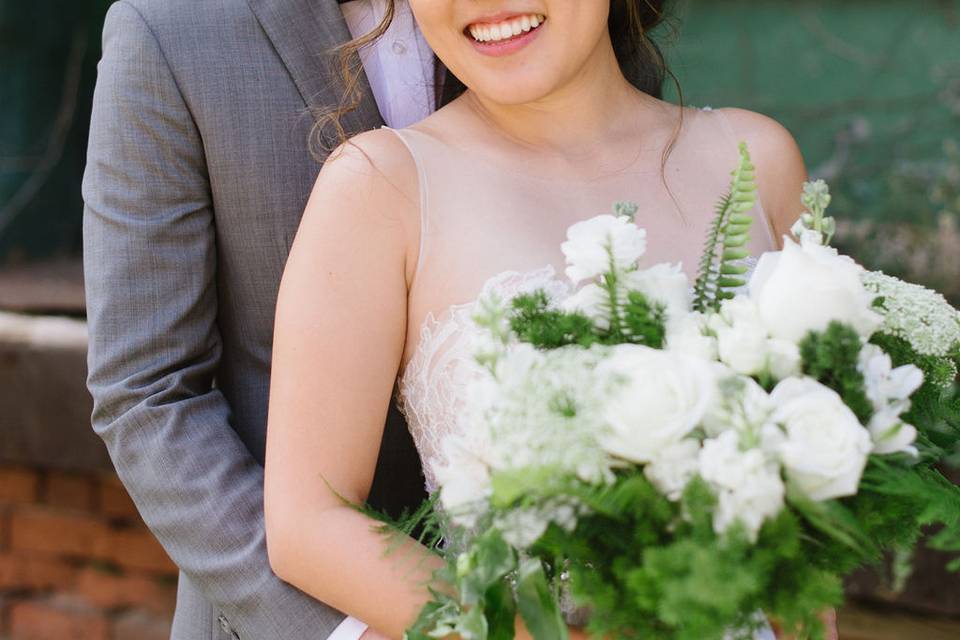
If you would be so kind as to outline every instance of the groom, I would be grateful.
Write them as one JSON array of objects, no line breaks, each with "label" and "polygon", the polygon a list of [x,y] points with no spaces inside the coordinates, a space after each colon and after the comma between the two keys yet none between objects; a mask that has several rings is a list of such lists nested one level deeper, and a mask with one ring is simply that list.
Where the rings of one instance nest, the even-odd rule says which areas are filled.
[{"label": "groom", "polygon": [[[338,104],[341,93],[324,50],[374,28],[384,0],[235,0],[120,0],[111,7],[106,20],[84,180],[84,255],[90,337],[88,385],[95,401],[92,425],[106,443],[117,470],[145,520],[181,571],[172,637],[176,640],[293,640],[359,637],[363,627],[339,627],[345,616],[280,581],[270,570],[265,548],[262,482],[274,306],[284,262],[320,165],[308,152],[309,109]],[[433,110],[433,57],[402,1],[392,27],[365,61],[364,99],[342,122],[349,131],[411,124]],[[370,501],[394,512],[423,498],[420,465],[402,418],[391,407]]]}]

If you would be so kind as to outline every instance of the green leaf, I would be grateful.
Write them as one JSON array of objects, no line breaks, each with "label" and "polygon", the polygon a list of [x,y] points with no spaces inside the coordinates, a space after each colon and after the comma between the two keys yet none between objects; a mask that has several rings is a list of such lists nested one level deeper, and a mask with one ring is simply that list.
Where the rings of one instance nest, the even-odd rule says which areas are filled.
[{"label": "green leaf", "polygon": [[562,617],[558,603],[553,594],[547,581],[541,561],[535,557],[522,561],[518,574],[517,595],[518,607],[525,624],[535,640],[566,640],[568,636],[568,629]]},{"label": "green leaf", "polygon": [[516,558],[513,550],[503,539],[497,530],[491,529],[475,539],[470,551],[461,556],[458,566],[458,584],[461,602],[464,606],[472,606],[481,602],[490,589],[499,582],[516,567]]}]

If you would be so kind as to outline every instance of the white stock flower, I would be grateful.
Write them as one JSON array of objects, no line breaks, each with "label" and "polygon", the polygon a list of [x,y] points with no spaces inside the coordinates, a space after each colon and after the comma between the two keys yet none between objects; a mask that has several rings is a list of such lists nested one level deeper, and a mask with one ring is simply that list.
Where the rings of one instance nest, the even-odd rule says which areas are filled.
[{"label": "white stock flower", "polygon": [[751,539],[755,540],[764,521],[777,515],[783,507],[785,490],[777,462],[770,459],[760,448],[740,449],[740,435],[733,431],[727,431],[714,438],[705,440],[699,456],[699,473],[716,493],[718,501],[714,516],[714,530],[721,534],[737,521],[742,523]]},{"label": "white stock flower", "polygon": [[766,368],[767,358],[767,331],[760,319],[759,311],[754,301],[746,296],[737,296],[722,303],[719,314],[712,315],[709,321],[709,325],[716,335],[719,359],[736,372],[745,375],[757,375]]},{"label": "white stock flower", "polygon": [[801,375],[802,369],[802,358],[800,349],[797,343],[777,338],[770,338],[766,343],[767,355],[767,369],[774,379],[779,381],[789,377]]},{"label": "white stock flower", "polygon": [[858,369],[864,378],[866,393],[876,411],[890,410],[898,415],[910,409],[910,397],[923,383],[923,371],[910,363],[893,369],[890,356],[877,345],[867,343],[861,349],[858,362]]},{"label": "white stock flower", "polygon": [[911,404],[910,397],[923,383],[923,372],[917,367],[910,364],[893,368],[890,356],[879,347],[868,343],[861,350],[858,363],[858,369],[864,378],[866,394],[873,406],[875,413],[867,426],[873,438],[874,444],[874,453],[882,454],[906,452],[916,456],[917,450],[913,445],[917,434],[914,426],[904,423],[899,416],[909,410]]},{"label": "white stock flower", "polygon": [[798,345],[790,341],[769,337],[768,330],[762,321],[756,302],[746,295],[739,295],[723,302],[719,313],[709,316],[708,325],[717,338],[719,360],[739,374],[754,376],[767,372],[777,381],[800,373],[802,360]]},{"label": "white stock flower", "polygon": [[584,280],[594,278],[608,271],[611,266],[611,252],[615,268],[622,272],[633,267],[646,250],[646,231],[636,226],[628,217],[605,214],[572,225],[567,232],[567,240],[561,247],[567,261],[566,275],[575,285]]},{"label": "white stock flower", "polygon": [[782,426],[786,433],[786,439],[781,446],[781,458],[791,482],[808,498],[819,501],[855,494],[872,445],[870,434],[862,425],[836,392],[810,378],[791,377],[781,381],[769,396],[776,407],[771,419]]},{"label": "white stock flower", "polygon": [[680,264],[659,263],[649,268],[632,271],[624,275],[625,286],[628,290],[637,291],[645,295],[650,302],[659,302],[665,306],[668,320],[682,317],[691,311],[692,304],[689,281]]},{"label": "white stock flower", "polygon": [[847,256],[840,255],[834,248],[807,241],[800,245],[785,237],[784,251],[765,253],[760,259],[749,284],[750,295],[756,302],[762,322],[773,337],[799,343],[809,331],[824,331],[831,321],[839,321],[851,326],[863,337],[870,337],[883,319],[871,309],[873,296],[868,293],[861,281],[863,268]]},{"label": "white stock flower", "polygon": [[718,356],[717,338],[706,333],[707,320],[704,314],[697,312],[692,312],[669,320],[666,324],[665,349],[690,355],[708,361],[715,361]]},{"label": "white stock flower", "polygon": [[610,297],[607,290],[595,283],[588,283],[573,294],[564,299],[561,303],[562,310],[570,312],[579,312],[591,319],[600,330],[609,330],[611,309]]},{"label": "white stock flower", "polygon": [[906,453],[915,456],[919,453],[914,445],[917,435],[916,427],[902,421],[899,414],[889,411],[880,411],[873,415],[868,425],[873,442],[873,453],[879,454]]},{"label": "white stock flower", "polygon": [[485,441],[482,430],[472,430],[465,434],[452,434],[443,441],[444,464],[438,466],[435,471],[440,491],[440,502],[455,523],[466,528],[474,527],[477,519],[486,509],[487,500],[492,492],[490,471],[483,457],[489,453],[489,443]]},{"label": "white stock flower", "polygon": [[715,370],[718,379],[717,392],[702,421],[703,427],[708,436],[716,436],[725,431],[732,430],[758,440],[763,429],[769,422],[774,406],[768,394],[755,380],[747,376],[739,375],[719,365]]},{"label": "white stock flower", "polygon": [[644,467],[644,474],[657,489],[671,501],[679,501],[686,486],[698,470],[698,458],[701,447],[699,441],[692,439],[683,439],[678,442],[666,446],[657,452],[652,461]]},{"label": "white stock flower", "polygon": [[708,363],[682,353],[652,349],[641,345],[621,344],[612,348],[610,357],[597,366],[597,375],[620,381],[607,402],[604,413],[609,430],[601,439],[601,445],[612,455],[637,463],[651,462],[656,456],[657,452],[685,437],[699,424],[715,392],[715,382]]}]

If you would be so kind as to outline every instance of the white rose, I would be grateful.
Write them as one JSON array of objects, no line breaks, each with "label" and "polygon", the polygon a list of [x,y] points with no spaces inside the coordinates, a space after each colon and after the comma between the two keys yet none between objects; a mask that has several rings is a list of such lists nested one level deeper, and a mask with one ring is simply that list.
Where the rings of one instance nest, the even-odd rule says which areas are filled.
[{"label": "white rose", "polygon": [[644,474],[656,488],[671,501],[678,501],[687,485],[698,470],[698,458],[700,450],[700,444],[697,440],[689,439],[684,439],[669,445],[657,452],[652,462],[644,467]]},{"label": "white rose", "polygon": [[609,329],[611,309],[609,293],[602,287],[594,283],[588,283],[572,295],[563,300],[561,307],[564,311],[573,312],[579,312],[593,320],[597,327],[603,330]]},{"label": "white rose", "polygon": [[603,412],[610,430],[601,439],[601,445],[610,454],[637,463],[650,463],[663,448],[684,438],[699,424],[713,396],[715,384],[708,363],[694,357],[675,352],[658,350],[639,345],[623,344],[614,347],[609,358],[603,361],[597,368],[597,375],[620,380]]},{"label": "white rose", "polygon": [[708,361],[714,361],[718,358],[716,338],[706,334],[706,317],[698,312],[692,312],[669,320],[666,324],[665,349],[683,353]]},{"label": "white rose", "polygon": [[874,414],[868,425],[873,441],[873,453],[879,454],[906,453],[915,456],[919,453],[914,445],[917,436],[917,432],[915,427],[902,421],[897,413],[886,411],[882,411]]},{"label": "white rose", "polygon": [[649,301],[662,303],[665,307],[668,318],[680,318],[691,311],[692,304],[689,281],[680,264],[660,263],[649,268],[630,272],[624,275],[626,289],[633,291],[637,291],[645,295]]},{"label": "white rose", "polygon": [[636,226],[625,216],[601,215],[572,225],[567,232],[567,241],[560,245],[568,264],[566,272],[569,279],[575,284],[587,279],[594,278],[608,271],[611,266],[611,252],[614,266],[619,271],[625,271],[635,265],[637,261],[646,251],[646,231]]},{"label": "white rose", "polygon": [[716,493],[718,502],[714,516],[714,528],[717,533],[724,533],[734,522],[741,522],[751,539],[755,540],[764,521],[777,515],[783,507],[785,490],[778,465],[761,450],[757,448],[742,450],[737,432],[727,431],[716,437],[705,441],[699,457],[700,475]]},{"label": "white rose", "polygon": [[771,420],[783,426],[787,437],[781,448],[781,458],[792,483],[810,499],[818,501],[855,494],[872,445],[870,435],[836,393],[813,379],[793,377],[781,381],[769,396],[776,406]]},{"label": "white rose", "polygon": [[880,325],[882,317],[871,310],[873,297],[865,289],[860,278],[863,268],[848,257],[840,255],[833,248],[810,242],[799,245],[786,237],[783,251],[766,253],[760,259],[749,284],[750,295],[756,302],[762,322],[773,337],[799,343],[809,331],[824,331],[831,321],[839,321],[851,326],[863,337],[869,337]]}]

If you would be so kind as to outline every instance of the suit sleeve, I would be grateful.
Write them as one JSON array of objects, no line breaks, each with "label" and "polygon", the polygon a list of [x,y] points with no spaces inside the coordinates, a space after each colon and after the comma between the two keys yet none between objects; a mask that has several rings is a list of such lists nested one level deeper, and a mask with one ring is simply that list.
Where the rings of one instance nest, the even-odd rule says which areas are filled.
[{"label": "suit sleeve", "polygon": [[263,506],[263,471],[231,428],[230,407],[212,382],[222,351],[217,324],[216,249],[210,189],[201,137],[153,32],[136,8],[122,0],[111,7],[105,24],[84,180],[84,262],[90,335],[88,386],[94,398],[93,427],[105,442],[118,473],[146,522],[176,564],[224,616],[236,637],[254,640],[298,640],[327,637],[345,617],[279,580],[271,571],[266,553]]}]

